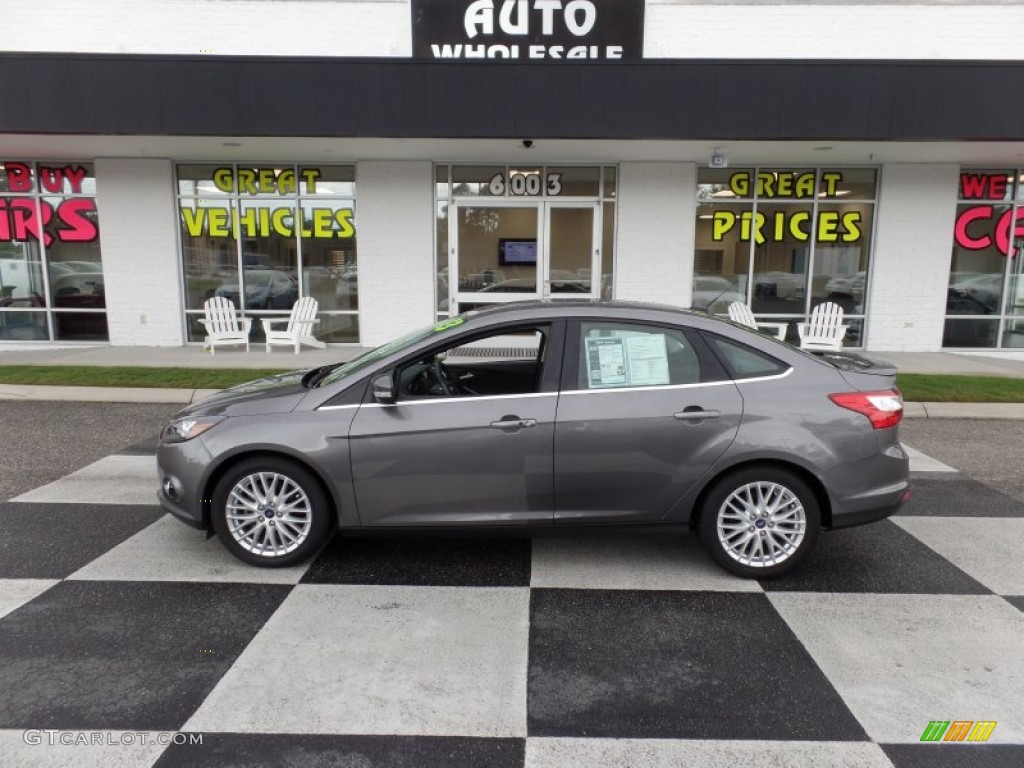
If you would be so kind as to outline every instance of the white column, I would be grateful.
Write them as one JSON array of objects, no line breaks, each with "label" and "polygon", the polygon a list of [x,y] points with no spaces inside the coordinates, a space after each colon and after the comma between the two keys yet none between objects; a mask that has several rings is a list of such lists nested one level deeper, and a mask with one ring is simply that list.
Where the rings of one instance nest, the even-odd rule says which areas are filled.
[{"label": "white column", "polygon": [[884,165],[882,172],[869,291],[867,350],[872,351],[938,351],[941,347],[957,197],[958,166],[954,164],[894,164]]},{"label": "white column", "polygon": [[181,268],[177,236],[177,220],[172,163],[166,159],[99,158],[95,161],[101,249],[110,343],[117,346],[149,345],[171,346],[183,344],[183,297],[181,285]]},{"label": "white column", "polygon": [[356,212],[360,322],[360,340],[363,346],[376,346],[431,322],[435,317],[433,169],[430,162],[408,161],[371,161],[358,163]]},{"label": "white column", "polygon": [[688,307],[691,299],[696,205],[696,165],[692,163],[662,163],[637,162],[620,164],[617,194],[618,218],[614,280],[614,298],[649,301]]}]

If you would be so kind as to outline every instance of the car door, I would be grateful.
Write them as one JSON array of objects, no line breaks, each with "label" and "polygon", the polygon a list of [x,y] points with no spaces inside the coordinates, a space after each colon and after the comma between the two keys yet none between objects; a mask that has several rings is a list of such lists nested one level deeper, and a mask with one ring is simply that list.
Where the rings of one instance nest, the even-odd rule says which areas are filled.
[{"label": "car door", "polygon": [[724,453],[736,436],[742,414],[742,396],[697,335],[676,327],[594,319],[570,322],[566,338],[566,363],[555,430],[555,522],[658,521],[670,515],[679,500]]},{"label": "car door", "polygon": [[[420,354],[393,369],[399,390],[395,404],[367,402],[360,406],[349,432],[352,474],[362,526],[499,525],[551,522],[553,515],[553,437],[564,323],[560,322],[502,329],[494,338],[495,352],[501,352],[499,337],[527,333],[538,334],[535,383],[524,391],[520,375],[510,382],[511,393],[503,393],[492,380],[488,394],[461,391],[446,395],[423,388],[418,395],[409,394],[418,375],[415,365],[430,366],[429,357],[445,350],[430,350],[427,360]],[[487,339],[456,340],[455,349],[470,341],[486,351]]]}]

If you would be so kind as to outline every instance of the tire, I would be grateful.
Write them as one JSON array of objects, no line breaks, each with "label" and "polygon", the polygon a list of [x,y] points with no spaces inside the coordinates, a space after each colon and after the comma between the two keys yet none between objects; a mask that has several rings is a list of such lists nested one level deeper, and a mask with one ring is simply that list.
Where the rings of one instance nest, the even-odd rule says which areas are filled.
[{"label": "tire", "polygon": [[[723,569],[737,576],[760,579],[778,577],[793,570],[805,560],[816,543],[820,530],[821,515],[818,500],[806,482],[790,471],[769,465],[759,465],[739,470],[720,479],[706,496],[700,514],[698,528],[702,543],[711,556]],[[767,502],[759,501],[762,492]]]},{"label": "tire", "polygon": [[[212,521],[214,529],[226,549],[239,559],[250,564],[263,567],[284,567],[296,564],[316,553],[327,540],[331,531],[331,505],[317,478],[307,469],[292,460],[273,457],[255,457],[235,465],[217,483],[213,496]],[[252,511],[258,519],[229,521],[230,503],[239,514],[246,514],[246,507],[260,505]],[[282,504],[290,506],[288,510],[281,509]]]}]

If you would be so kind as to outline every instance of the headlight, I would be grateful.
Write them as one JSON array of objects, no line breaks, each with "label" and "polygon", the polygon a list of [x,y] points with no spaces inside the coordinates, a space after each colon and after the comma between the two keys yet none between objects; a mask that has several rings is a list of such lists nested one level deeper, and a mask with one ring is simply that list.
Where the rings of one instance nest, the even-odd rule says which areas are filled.
[{"label": "headlight", "polygon": [[168,443],[182,442],[194,438],[210,429],[222,421],[224,417],[194,417],[190,416],[174,420],[163,429],[160,436],[161,442]]}]

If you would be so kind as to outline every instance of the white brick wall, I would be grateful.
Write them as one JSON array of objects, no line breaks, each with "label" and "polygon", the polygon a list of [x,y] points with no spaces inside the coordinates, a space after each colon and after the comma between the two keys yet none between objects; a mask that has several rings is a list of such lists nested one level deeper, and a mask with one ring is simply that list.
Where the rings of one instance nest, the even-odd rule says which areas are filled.
[{"label": "white brick wall", "polygon": [[692,289],[692,268],[694,248],[696,165],[692,163],[623,163],[619,169],[617,246],[614,277],[614,297],[620,299],[651,301],[681,306],[689,306]]},{"label": "white brick wall", "polygon": [[949,164],[886,164],[882,170],[868,306],[869,318],[867,349],[871,351],[938,351],[941,345],[948,282],[957,194],[958,165]]},{"label": "white brick wall", "polygon": [[170,160],[98,158],[96,162],[97,200],[110,344],[123,346],[140,345],[170,346],[183,344],[183,310],[175,211],[173,168]]},{"label": "white brick wall", "polygon": [[85,4],[78,0],[35,0],[3,3],[4,50],[12,51],[45,51],[113,53],[323,56],[409,56],[411,52],[411,11],[407,0],[224,0],[102,0]]},{"label": "white brick wall", "polygon": [[855,3],[838,2],[818,4],[798,2],[728,4],[716,2],[690,3],[678,0],[647,2],[645,22],[645,57],[652,58],[948,59],[1019,60],[1021,56],[1020,36],[1024,26],[1024,6],[1017,4],[984,4],[975,2]]},{"label": "white brick wall", "polygon": [[434,263],[434,215],[432,193],[433,168],[431,162],[370,161],[357,164],[357,225],[361,344],[376,346],[431,322],[435,318],[434,301],[435,280]]},{"label": "white brick wall", "polygon": [[[103,0],[94,3],[78,0],[13,0],[3,5],[4,50],[121,53],[321,56],[409,56],[411,51],[411,13],[409,0]],[[645,55],[652,58],[997,59],[1020,60],[1020,32],[1024,27],[1024,7],[1020,3],[937,0],[886,3],[798,2],[759,3],[689,2],[682,0],[649,0],[645,17]],[[468,0],[451,3],[456,13],[468,6]]]}]

